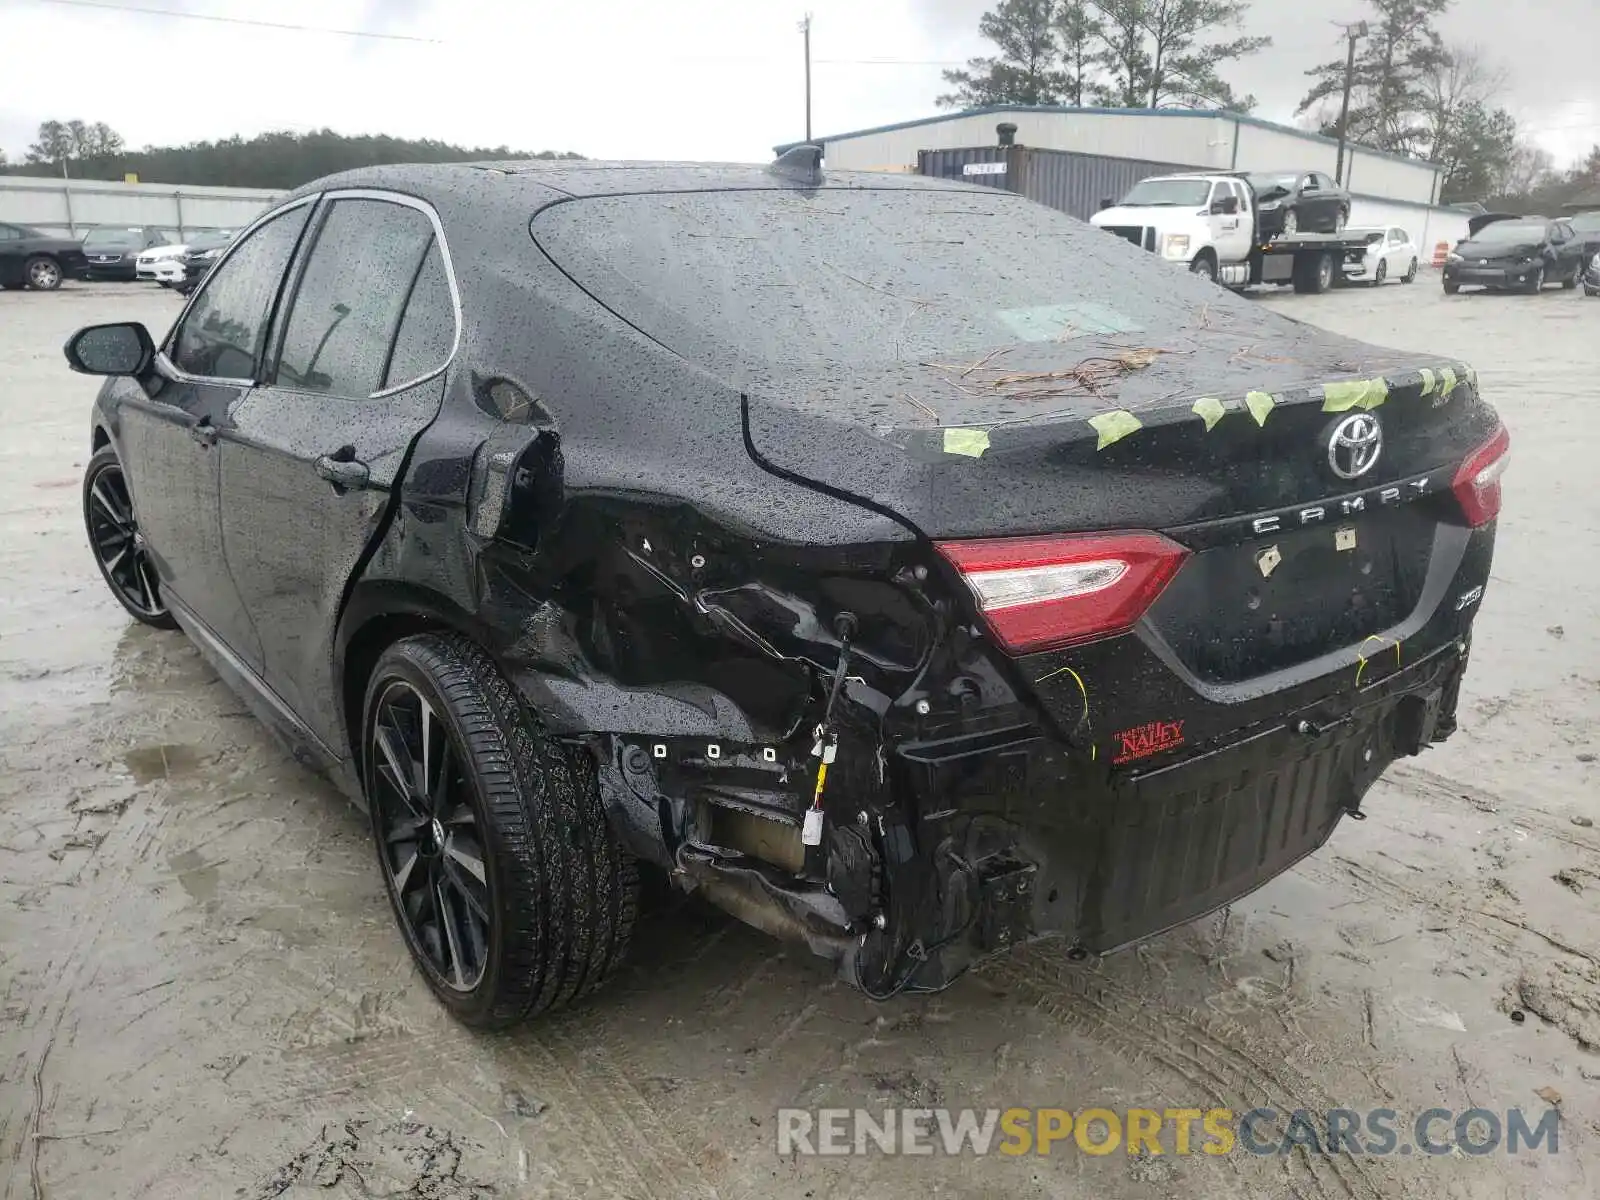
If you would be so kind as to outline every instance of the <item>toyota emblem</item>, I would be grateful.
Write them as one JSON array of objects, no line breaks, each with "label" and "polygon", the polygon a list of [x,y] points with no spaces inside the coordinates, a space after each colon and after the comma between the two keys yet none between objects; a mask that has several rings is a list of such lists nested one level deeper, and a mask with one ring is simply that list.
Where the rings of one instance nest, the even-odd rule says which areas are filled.
[{"label": "toyota emblem", "polygon": [[1369,413],[1362,412],[1347,417],[1334,428],[1328,444],[1328,463],[1333,472],[1341,479],[1353,480],[1367,473],[1378,461],[1382,448],[1382,431],[1378,419]]}]

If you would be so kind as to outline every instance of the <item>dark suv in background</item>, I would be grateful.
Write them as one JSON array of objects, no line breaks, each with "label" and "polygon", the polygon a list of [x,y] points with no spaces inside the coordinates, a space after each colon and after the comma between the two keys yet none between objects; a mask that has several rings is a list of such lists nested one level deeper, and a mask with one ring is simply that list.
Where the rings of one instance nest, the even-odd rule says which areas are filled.
[{"label": "dark suv in background", "polygon": [[59,287],[63,278],[81,276],[85,266],[82,248],[76,240],[51,236],[29,226],[0,223],[0,287],[11,290],[29,287],[38,290],[53,290]]},{"label": "dark suv in background", "polygon": [[136,279],[136,259],[141,252],[152,247],[169,244],[170,240],[162,230],[148,227],[93,229],[84,237],[81,248],[87,263],[86,279],[132,281]]}]

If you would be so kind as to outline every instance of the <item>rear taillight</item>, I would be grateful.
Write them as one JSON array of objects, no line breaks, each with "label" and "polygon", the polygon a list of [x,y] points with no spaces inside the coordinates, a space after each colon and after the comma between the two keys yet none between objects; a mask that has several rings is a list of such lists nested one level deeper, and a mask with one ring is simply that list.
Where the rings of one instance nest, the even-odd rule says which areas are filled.
[{"label": "rear taillight", "polygon": [[1188,552],[1182,547],[1154,532],[1016,538],[935,543],[938,550],[962,575],[993,635],[1012,653],[1027,653],[1124,633],[1138,621],[1177,572]]},{"label": "rear taillight", "polygon": [[1482,526],[1495,518],[1501,509],[1501,478],[1509,462],[1509,434],[1502,425],[1492,437],[1476,450],[1464,461],[1454,477],[1452,488],[1460,503],[1468,523],[1474,527]]}]

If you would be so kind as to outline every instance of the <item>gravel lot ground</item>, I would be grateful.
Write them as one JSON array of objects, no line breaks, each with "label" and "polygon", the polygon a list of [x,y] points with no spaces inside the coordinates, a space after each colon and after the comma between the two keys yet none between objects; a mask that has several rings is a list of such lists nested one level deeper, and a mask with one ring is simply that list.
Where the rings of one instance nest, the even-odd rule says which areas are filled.
[{"label": "gravel lot ground", "polygon": [[[627,1196],[1213,1198],[1594,1197],[1600,1189],[1600,835],[1600,550],[1595,483],[1600,454],[1600,302],[1555,289],[1539,297],[1444,296],[1428,272],[1415,287],[1261,299],[1281,311],[1355,336],[1471,360],[1515,439],[1494,579],[1484,601],[1457,739],[1393,769],[1368,801],[1366,823],[1346,822],[1320,853],[1230,911],[1103,963],[1075,966],[1048,943],[991,963],[941,996],[876,1005],[833,982],[821,963],[700,908],[662,901],[644,918],[632,967],[592,1007],[507,1036],[477,1037],[448,1021],[414,974],[384,901],[362,817],[279,750],[180,636],[133,627],[100,584],[82,533],[78,491],[94,382],[67,373],[58,348],[77,325],[127,317],[164,330],[179,302],[156,288],[103,286],[0,295],[0,1168],[6,1200],[26,1198]],[[1533,1125],[1553,1102],[1562,1112],[1558,1154],[1088,1156],[1063,1143],[1049,1157],[809,1158],[776,1154],[779,1106],[1394,1108],[1406,1143],[1411,1116],[1429,1108],[1525,1109]]]}]

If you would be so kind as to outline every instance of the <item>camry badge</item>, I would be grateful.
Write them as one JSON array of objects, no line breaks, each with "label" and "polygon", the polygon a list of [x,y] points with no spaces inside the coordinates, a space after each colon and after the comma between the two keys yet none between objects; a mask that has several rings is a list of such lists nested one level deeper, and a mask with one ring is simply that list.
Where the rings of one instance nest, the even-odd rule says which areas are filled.
[{"label": "camry badge", "polygon": [[1351,415],[1335,426],[1328,443],[1327,460],[1332,471],[1341,479],[1352,480],[1364,475],[1377,463],[1382,449],[1382,430],[1378,419],[1369,413],[1363,412]]}]

